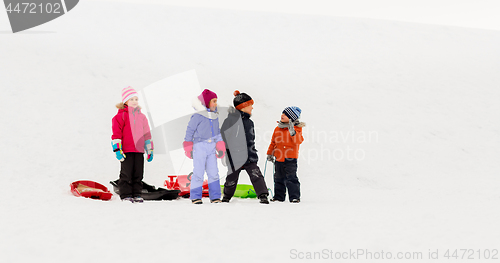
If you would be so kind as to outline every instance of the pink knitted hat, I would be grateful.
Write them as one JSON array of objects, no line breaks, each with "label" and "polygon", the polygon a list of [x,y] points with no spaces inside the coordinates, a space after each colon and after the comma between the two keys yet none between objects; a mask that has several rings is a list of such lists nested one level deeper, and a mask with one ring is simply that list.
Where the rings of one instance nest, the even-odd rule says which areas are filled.
[{"label": "pink knitted hat", "polygon": [[130,85],[122,90],[122,102],[125,103],[130,99],[135,96],[138,96],[138,94],[135,89],[133,89]]},{"label": "pink knitted hat", "polygon": [[207,89],[205,89],[198,97],[198,98],[202,103],[204,106],[208,108],[211,100],[218,97],[217,96],[216,93],[213,92]]}]

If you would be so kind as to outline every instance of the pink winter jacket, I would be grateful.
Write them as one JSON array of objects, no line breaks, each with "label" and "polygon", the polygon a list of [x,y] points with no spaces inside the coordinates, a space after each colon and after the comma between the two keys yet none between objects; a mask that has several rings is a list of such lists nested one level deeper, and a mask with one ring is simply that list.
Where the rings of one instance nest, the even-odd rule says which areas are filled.
[{"label": "pink winter jacket", "polygon": [[112,118],[112,132],[113,130],[112,140],[117,139],[122,139],[123,153],[132,152],[137,152],[144,153],[144,149],[145,141],[151,139],[150,127],[145,115],[141,111],[139,107],[135,108],[129,108],[126,104],[124,108],[120,109],[116,115]]}]

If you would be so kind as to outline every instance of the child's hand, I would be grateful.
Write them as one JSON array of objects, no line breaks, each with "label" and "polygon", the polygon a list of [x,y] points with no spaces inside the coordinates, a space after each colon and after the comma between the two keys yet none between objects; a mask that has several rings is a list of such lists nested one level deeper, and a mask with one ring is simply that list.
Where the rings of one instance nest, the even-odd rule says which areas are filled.
[{"label": "child's hand", "polygon": [[193,159],[192,153],[193,151],[193,142],[191,141],[185,141],[183,142],[183,146],[185,153],[185,154],[188,158]]},{"label": "child's hand", "polygon": [[147,155],[147,161],[150,162],[153,160],[153,152],[154,146],[152,140],[147,140],[145,141],[145,145],[144,147],[146,151]]},{"label": "child's hand", "polygon": [[153,160],[153,150],[152,150],[148,151],[148,153],[147,158],[148,156],[147,161],[150,162]]},{"label": "child's hand", "polygon": [[267,155],[267,161],[269,161],[273,163],[275,162],[275,157],[272,155]]},{"label": "child's hand", "polygon": [[126,157],[126,156],[123,152],[122,147],[122,143],[120,139],[116,139],[112,141],[112,146],[114,153],[115,151],[116,157],[120,162],[123,162]]},{"label": "child's hand", "polygon": [[220,141],[216,143],[216,154],[217,158],[221,159],[224,158],[226,150],[226,147],[224,141]]}]

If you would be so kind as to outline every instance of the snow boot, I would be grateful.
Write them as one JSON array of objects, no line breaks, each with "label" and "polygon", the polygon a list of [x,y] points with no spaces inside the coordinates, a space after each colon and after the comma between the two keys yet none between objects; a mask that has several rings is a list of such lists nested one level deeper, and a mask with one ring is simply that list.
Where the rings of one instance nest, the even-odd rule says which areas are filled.
[{"label": "snow boot", "polygon": [[261,205],[262,204],[269,204],[269,202],[267,198],[268,195],[266,194],[261,194],[259,197]]},{"label": "snow boot", "polygon": [[231,199],[225,196],[223,197],[221,202],[228,203],[229,203],[230,200]]},{"label": "snow boot", "polygon": [[133,202],[136,203],[143,203],[144,201],[144,200],[141,196],[137,196],[133,198]]},{"label": "snow boot", "polygon": [[130,197],[126,197],[121,200],[123,201],[128,201],[132,203],[134,203],[134,198]]}]

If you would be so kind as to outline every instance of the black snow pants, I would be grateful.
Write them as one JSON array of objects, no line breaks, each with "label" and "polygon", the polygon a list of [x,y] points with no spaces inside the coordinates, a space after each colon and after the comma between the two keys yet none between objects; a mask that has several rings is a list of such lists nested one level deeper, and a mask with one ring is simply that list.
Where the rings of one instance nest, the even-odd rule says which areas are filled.
[{"label": "black snow pants", "polygon": [[226,181],[224,185],[224,197],[229,198],[233,197],[236,189],[239,177],[240,172],[245,169],[249,176],[252,184],[256,192],[257,196],[264,194],[268,195],[268,190],[263,176],[257,163],[247,163],[237,170],[232,173],[229,172],[226,178]]},{"label": "black snow pants", "polygon": [[124,161],[121,164],[121,168],[119,180],[118,184],[120,192],[120,198],[132,197],[141,196],[142,188],[142,184],[144,168],[144,154],[140,153],[128,152],[130,153],[125,153],[126,157]]},{"label": "black snow pants", "polygon": [[286,191],[288,188],[289,200],[290,202],[294,199],[300,199],[300,184],[299,180],[297,176],[297,170],[298,166],[297,163],[297,159],[285,159],[285,162],[281,162],[275,161],[274,188],[274,198],[280,201],[284,201],[286,197]]}]

